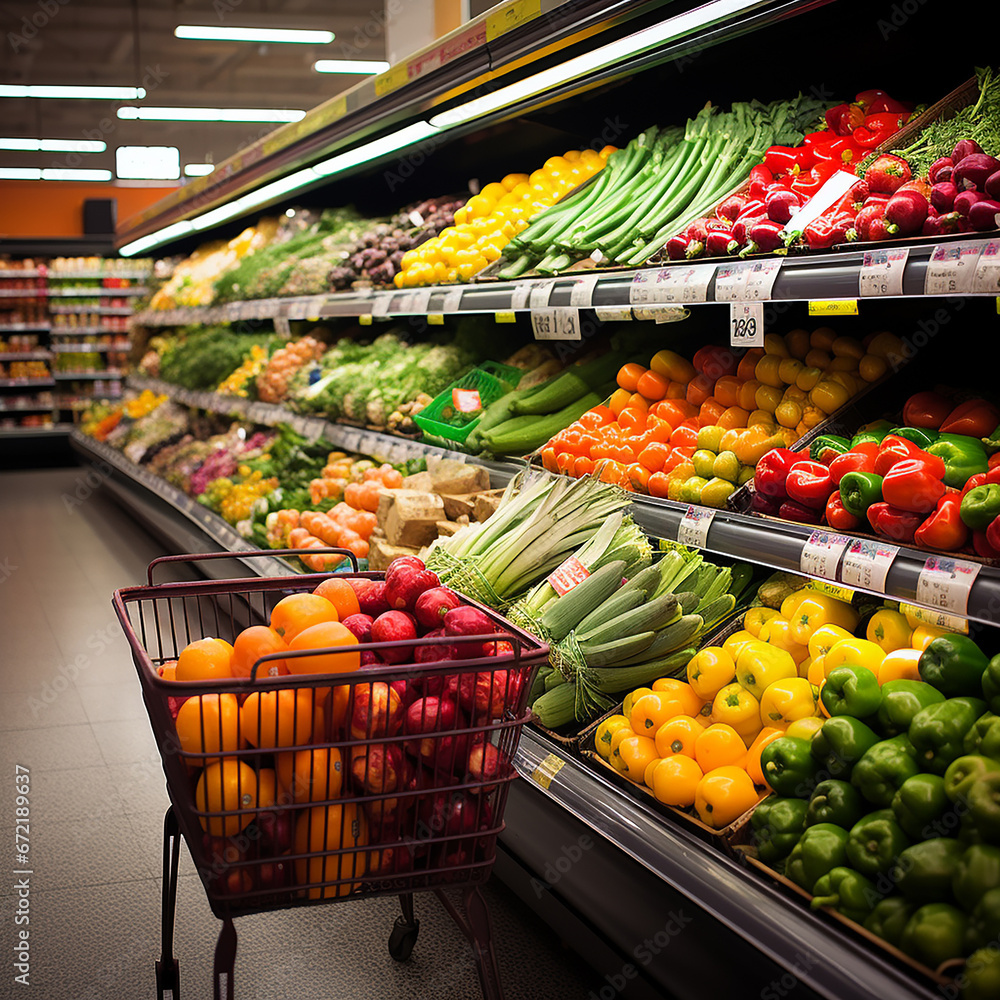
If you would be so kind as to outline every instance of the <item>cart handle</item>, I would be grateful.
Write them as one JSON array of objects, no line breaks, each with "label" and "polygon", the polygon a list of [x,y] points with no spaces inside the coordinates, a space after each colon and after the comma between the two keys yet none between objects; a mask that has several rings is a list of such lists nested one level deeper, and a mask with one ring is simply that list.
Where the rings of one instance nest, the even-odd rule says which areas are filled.
[{"label": "cart handle", "polygon": [[238,559],[271,556],[282,556],[306,554],[315,555],[337,554],[345,556],[350,559],[354,573],[359,572],[357,558],[350,550],[332,547],[316,547],[307,549],[250,550],[238,552],[227,551],[192,554],[177,554],[158,557],[149,563],[147,570],[148,586],[154,586],[153,576],[155,568],[160,564],[175,563],[187,563],[225,558],[230,559]]}]

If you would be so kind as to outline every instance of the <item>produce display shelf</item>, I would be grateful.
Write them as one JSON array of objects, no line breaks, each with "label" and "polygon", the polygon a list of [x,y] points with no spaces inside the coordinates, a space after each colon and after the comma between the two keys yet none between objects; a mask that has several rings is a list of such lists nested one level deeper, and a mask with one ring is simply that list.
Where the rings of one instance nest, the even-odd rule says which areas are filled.
[{"label": "produce display shelf", "polygon": [[81,313],[101,315],[132,315],[132,311],[131,307],[125,306],[95,306],[53,305],[49,309],[54,314],[66,314]]},{"label": "produce display shelf", "polygon": [[0,279],[5,279],[41,277],[43,272],[38,269],[24,269],[0,268]]},{"label": "produce display shelf", "polygon": [[0,288],[0,299],[13,298],[43,298],[48,296],[48,290],[44,288],[32,288],[16,289]]},{"label": "produce display shelf", "polygon": [[85,271],[65,271],[48,269],[47,274],[48,280],[66,280],[70,279],[81,280],[87,280],[111,278],[117,278],[143,280],[149,277],[149,272],[145,270],[111,270],[101,271],[97,270]]},{"label": "produce display shelf", "polygon": [[50,325],[46,322],[40,322],[38,323],[24,323],[0,324],[0,333],[32,331],[46,331],[50,329]]},{"label": "produce display shelf", "polygon": [[55,385],[55,381],[51,379],[0,379],[0,388],[15,388],[30,389],[44,387],[50,387]]},{"label": "produce display shelf", "polygon": [[71,372],[61,371],[53,373],[53,377],[58,380],[100,379],[110,379],[112,380],[124,378],[124,374],[117,370],[109,370],[100,372]]},{"label": "produce display shelf", "polygon": [[[306,417],[293,413],[279,405],[255,402],[238,397],[221,396],[215,393],[187,390],[158,380],[129,375],[126,386],[141,391],[145,389],[168,396],[178,403],[222,414],[232,415],[271,427],[286,423],[305,437],[314,441],[322,437],[346,451],[369,455],[380,460],[395,462],[430,456],[468,461],[468,455],[381,432],[330,422],[318,417]],[[476,461],[476,463],[488,468],[493,487],[504,486],[523,467],[511,462]]]},{"label": "produce display shelf", "polygon": [[49,351],[41,350],[36,351],[16,352],[6,352],[0,353],[0,362],[5,362],[27,360],[51,360],[52,355]]},{"label": "produce display shelf", "polygon": [[52,336],[74,336],[96,334],[122,334],[125,332],[108,327],[96,326],[87,327],[78,326],[67,328],[53,327],[49,330]]},{"label": "produce display shelf", "polygon": [[121,347],[117,347],[113,345],[93,345],[82,343],[59,343],[52,346],[52,351],[56,353],[96,353],[117,350],[128,350],[128,345]]},{"label": "produce display shelf", "polygon": [[125,288],[48,288],[49,297],[75,297],[80,298],[103,297],[117,297],[140,296],[146,294],[149,290],[144,286],[134,286]]},{"label": "produce display shelf", "polygon": [[28,427],[6,428],[0,427],[0,438],[48,437],[68,435],[72,429],[72,424],[61,423],[42,427]]},{"label": "produce display shelf", "polygon": [[56,408],[54,404],[49,404],[45,405],[24,405],[0,406],[0,413],[46,412],[54,410]]}]

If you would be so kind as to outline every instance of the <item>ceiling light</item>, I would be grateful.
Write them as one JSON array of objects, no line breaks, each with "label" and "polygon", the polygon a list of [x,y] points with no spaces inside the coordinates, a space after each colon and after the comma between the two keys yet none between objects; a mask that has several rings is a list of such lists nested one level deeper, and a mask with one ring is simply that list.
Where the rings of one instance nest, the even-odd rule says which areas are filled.
[{"label": "ceiling light", "polygon": [[559,85],[588,75],[612,65],[630,56],[649,51],[756,4],[760,0],[716,0],[581,55],[431,118],[431,124],[443,128],[450,127],[474,120],[492,112],[546,92]]},{"label": "ceiling light", "polygon": [[41,168],[0,168],[0,179],[19,180],[41,180]]},{"label": "ceiling light", "polygon": [[229,27],[194,25],[179,25],[174,32],[176,37],[186,39],[276,43],[327,44],[335,39],[334,32],[321,30],[277,29],[246,27]]},{"label": "ceiling light", "polygon": [[0,85],[0,97],[19,98],[96,99],[123,100],[136,100],[146,97],[146,91],[142,88],[106,86],[44,86]]},{"label": "ceiling light", "polygon": [[112,179],[112,171],[99,169],[36,168],[0,168],[0,179],[13,180],[79,181],[107,182]]},{"label": "ceiling light", "polygon": [[181,221],[128,243],[119,249],[119,254],[127,258],[143,251],[188,234],[194,230],[189,221]]},{"label": "ceiling light", "polygon": [[178,179],[180,175],[179,151],[177,147],[169,146],[121,146],[116,149],[116,172],[118,177],[128,179],[171,180]]},{"label": "ceiling light", "polygon": [[221,122],[298,122],[305,116],[306,112],[301,110],[273,109],[213,108],[179,107],[128,107],[119,107],[117,115],[120,119],[137,120]]},{"label": "ceiling light", "polygon": [[0,138],[0,149],[8,150],[56,152],[100,153],[106,150],[106,144],[102,141],[90,140],[45,139],[23,138]]},{"label": "ceiling light", "polygon": [[417,122],[390,135],[368,143],[316,164],[313,168],[319,176],[325,177],[379,157],[404,147],[439,134],[439,129],[425,122]]},{"label": "ceiling light", "polygon": [[183,171],[185,176],[203,176],[212,173],[216,165],[209,163],[189,163],[184,165]]},{"label": "ceiling light", "polygon": [[313,65],[313,70],[320,73],[337,74],[368,75],[376,75],[386,71],[392,67],[388,61],[368,60],[347,60],[325,59],[316,61]]},{"label": "ceiling light", "polygon": [[201,215],[192,220],[193,229],[200,231],[218,225],[253,209],[291,193],[317,180],[318,176],[312,168],[307,168],[270,183],[235,200]]}]

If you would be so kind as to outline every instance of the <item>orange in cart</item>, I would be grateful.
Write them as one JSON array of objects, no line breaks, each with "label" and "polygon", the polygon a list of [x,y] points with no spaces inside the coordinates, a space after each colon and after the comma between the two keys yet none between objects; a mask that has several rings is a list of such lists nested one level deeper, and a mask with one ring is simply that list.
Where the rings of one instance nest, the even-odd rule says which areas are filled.
[{"label": "orange in cart", "polygon": [[233,647],[223,640],[215,638],[203,638],[189,643],[181,652],[176,663],[175,680],[182,682],[201,680],[218,680],[232,677],[232,659]]},{"label": "orange in cart", "polygon": [[304,688],[296,690],[288,689],[253,693],[249,695],[240,710],[242,734],[251,744],[263,750],[304,744],[311,738],[314,722],[313,689]]},{"label": "orange in cart", "polygon": [[[186,699],[178,711],[175,723],[178,739],[183,752],[193,754],[236,751],[239,747],[240,708],[235,693],[203,695]],[[204,761],[198,760],[190,761],[198,766],[217,762],[219,758],[209,758]]]},{"label": "orange in cart", "polygon": [[[364,814],[356,804],[347,803],[342,805],[316,806],[304,812],[296,822],[293,847],[296,854],[364,847],[368,844],[367,826]],[[362,849],[354,853],[295,860],[296,881],[300,884],[358,878],[366,873],[366,854]],[[348,882],[338,886],[318,886],[308,889],[309,899],[332,898],[348,894],[356,888],[356,883]]]},{"label": "orange in cart", "polygon": [[341,752],[335,748],[314,748],[275,754],[277,780],[288,799],[283,799],[283,804],[292,803],[320,802],[337,798],[340,794],[343,782],[343,766]]},{"label": "orange in cart", "polygon": [[[201,775],[197,785],[195,797],[197,808],[203,812],[227,812],[245,809],[252,810],[256,807],[258,783],[257,775],[249,765],[233,758],[227,758],[208,766]],[[240,815],[209,817],[199,817],[203,829],[213,836],[234,836],[250,823],[255,815],[251,812]]]},{"label": "orange in cart", "polygon": [[[315,655],[288,658],[289,673],[314,673],[318,674],[354,672],[360,668],[360,653],[357,649],[359,639],[337,620],[311,626],[294,637],[289,644],[289,651],[316,650],[339,647],[347,647],[343,652],[319,653]],[[323,703],[330,691],[329,687],[316,689],[316,699],[319,704]]]},{"label": "orange in cart", "polygon": [[338,621],[337,608],[327,599],[314,594],[293,594],[284,598],[275,605],[270,617],[270,627],[289,644],[301,632],[314,625],[325,622]]},{"label": "orange in cart", "polygon": [[[264,656],[287,652],[288,647],[285,641],[272,629],[266,626],[252,626],[243,630],[236,638],[233,645],[232,666],[232,676],[237,677],[250,677],[255,663]],[[257,676],[277,676],[289,673],[284,659],[265,662],[259,666]]]},{"label": "orange in cart", "polygon": [[261,768],[257,774],[258,787],[256,807],[261,810],[273,808],[277,805],[278,785],[275,768]]}]

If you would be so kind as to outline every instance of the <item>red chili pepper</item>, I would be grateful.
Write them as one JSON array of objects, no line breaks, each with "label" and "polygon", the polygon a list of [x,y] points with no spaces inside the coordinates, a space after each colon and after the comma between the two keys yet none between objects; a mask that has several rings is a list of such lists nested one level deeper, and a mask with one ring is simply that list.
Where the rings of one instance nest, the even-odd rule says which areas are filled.
[{"label": "red chili pepper", "polygon": [[831,494],[826,506],[824,514],[827,524],[836,530],[849,531],[856,529],[861,523],[859,518],[852,514],[844,508],[839,491]]},{"label": "red chili pepper", "polygon": [[859,179],[830,210],[834,213],[848,212],[853,218],[860,211],[869,195],[868,184],[864,181]]},{"label": "red chili pepper", "polygon": [[810,147],[814,152],[817,161],[833,161],[842,169],[853,169],[852,165],[863,159],[867,152],[865,148],[856,143],[852,138],[840,137],[824,145],[815,145]]},{"label": "red chili pepper", "polygon": [[851,450],[832,460],[829,467],[832,482],[838,487],[843,476],[852,471],[868,473],[873,473],[879,445],[874,442],[865,442],[854,446]]},{"label": "red chili pepper", "polygon": [[[985,541],[994,549],[1000,551],[1000,516],[997,516],[987,527],[985,533]],[[974,533],[979,535],[979,532]]]},{"label": "red chili pepper", "polygon": [[873,89],[859,93],[856,97],[856,101],[867,114],[876,114],[884,112],[902,113],[910,110],[909,106],[894,100],[885,92],[879,89]]},{"label": "red chili pepper", "polygon": [[819,143],[824,143],[830,141],[833,136],[829,129],[825,129],[805,134],[802,142],[806,145],[813,145]]},{"label": "red chili pepper", "polygon": [[770,147],[764,154],[764,164],[774,175],[787,173],[798,174],[811,168],[816,160],[814,145],[794,147],[780,146],[775,145]]},{"label": "red chili pepper", "polygon": [[774,176],[770,169],[763,165],[758,165],[752,168],[749,177],[749,185],[748,192],[751,199],[763,201],[767,188],[774,180]]},{"label": "red chili pepper", "polygon": [[977,530],[972,532],[973,547],[976,554],[983,558],[1000,559],[1000,531],[995,533],[994,538],[998,544],[991,543],[990,538],[990,528],[996,523],[996,519],[985,532]]},{"label": "red chili pepper", "polygon": [[935,464],[926,462],[919,458],[911,458],[894,463],[883,478],[882,491],[884,500],[897,508],[916,513],[925,513],[934,509],[946,492],[945,484],[935,472]]},{"label": "red chili pepper", "polygon": [[824,215],[810,223],[803,232],[803,237],[811,248],[825,248],[847,240],[847,235],[854,223],[854,216],[849,213],[843,212],[834,215]]},{"label": "red chili pepper", "polygon": [[944,463],[942,459],[929,455],[912,442],[905,438],[890,434],[883,438],[879,445],[879,450],[875,462],[874,473],[884,477],[896,462],[918,458],[932,462],[935,474],[939,468],[938,478],[944,479]]},{"label": "red chili pepper", "polygon": [[866,513],[869,522],[876,533],[897,542],[912,542],[916,531],[924,520],[921,515],[897,508],[886,502],[880,502],[870,505]]},{"label": "red chili pepper", "polygon": [[940,498],[934,511],[915,531],[914,540],[918,545],[948,551],[955,551],[966,545],[969,535],[968,529],[961,519],[960,514],[961,496],[957,494],[949,494]]},{"label": "red chili pepper", "polygon": [[783,519],[808,524],[820,524],[822,520],[821,510],[808,507],[793,501],[786,501],[779,506],[778,516]]},{"label": "red chili pepper", "polygon": [[821,509],[825,507],[833,488],[829,468],[819,462],[806,460],[797,462],[789,469],[785,485],[786,493],[790,499],[810,508]]},{"label": "red chili pepper", "polygon": [[776,448],[766,453],[757,463],[754,476],[754,484],[756,492],[763,495],[782,499],[787,496],[785,482],[791,467],[799,461],[799,456],[794,452],[786,448]]},{"label": "red chili pepper", "polygon": [[909,116],[888,112],[866,115],[864,124],[854,129],[852,135],[853,141],[865,148],[870,149],[879,145],[898,131]]}]

